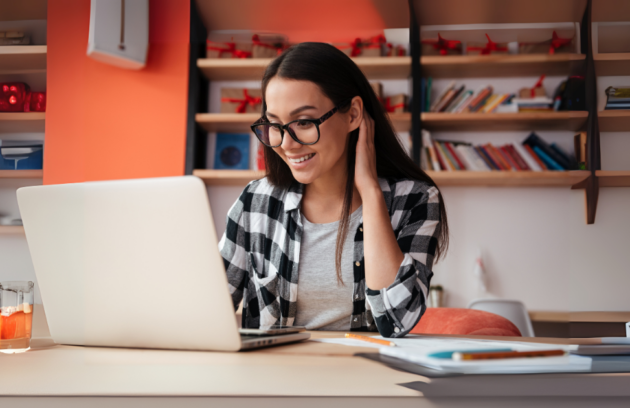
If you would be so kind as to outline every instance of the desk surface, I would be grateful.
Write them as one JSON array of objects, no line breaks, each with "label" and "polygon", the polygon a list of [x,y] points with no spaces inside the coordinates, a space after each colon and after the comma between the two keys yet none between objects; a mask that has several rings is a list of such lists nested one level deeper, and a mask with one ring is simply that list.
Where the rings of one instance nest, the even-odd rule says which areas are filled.
[{"label": "desk surface", "polygon": [[[372,397],[398,398],[402,401],[430,401],[443,397],[517,397],[524,403],[523,397],[569,398],[566,403],[575,403],[575,397],[601,397],[627,398],[630,394],[630,374],[573,374],[510,376],[482,376],[434,379],[395,370],[373,361],[352,355],[359,352],[375,352],[372,347],[350,347],[311,341],[285,346],[238,353],[204,352],[83,347],[55,345],[50,338],[41,337],[33,339],[31,351],[17,355],[0,355],[0,366],[3,374],[0,383],[0,396],[32,397],[39,396],[76,397],[80,396],[127,397],[151,397],[160,396],[183,397]],[[331,337],[343,334],[330,332],[312,332],[313,337]],[[41,335],[42,330],[34,326],[34,332]]]}]

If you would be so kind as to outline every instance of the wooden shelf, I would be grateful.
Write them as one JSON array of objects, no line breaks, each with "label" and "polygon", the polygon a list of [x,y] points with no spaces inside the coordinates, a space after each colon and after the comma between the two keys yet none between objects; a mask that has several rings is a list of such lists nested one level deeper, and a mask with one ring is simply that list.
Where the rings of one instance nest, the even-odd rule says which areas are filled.
[{"label": "wooden shelf", "polygon": [[[534,54],[524,55],[473,55],[451,56],[426,56],[421,58],[424,76],[431,76],[435,78],[514,77],[549,75],[567,75],[578,66],[584,63],[585,56],[581,54],[560,54],[556,55]],[[209,80],[260,80],[271,59],[198,59],[197,65]],[[411,57],[368,57],[353,59],[369,79],[405,79],[410,76],[411,62]]]},{"label": "wooden shelf", "polygon": [[24,227],[22,226],[0,226],[0,236],[5,235],[24,235]]},{"label": "wooden shelf", "polygon": [[[265,69],[272,59],[236,59],[206,58],[208,59],[197,59],[197,66],[209,80],[261,80]],[[364,58],[354,58],[355,62],[363,72],[370,79],[405,79],[410,76],[411,64],[411,57],[366,57]]]},{"label": "wooden shelf", "polygon": [[201,169],[193,170],[193,175],[202,179],[206,185],[221,186],[243,186],[253,180],[261,178],[265,176],[265,171],[245,170],[221,170]]},{"label": "wooden shelf", "polygon": [[0,0],[0,21],[36,20],[47,20],[47,0],[23,0],[19,1],[11,0]]},{"label": "wooden shelf", "polygon": [[[580,182],[589,176],[589,171],[567,171],[521,172],[505,172],[501,171],[483,172],[458,171],[452,172],[438,172],[430,171],[426,173],[441,187],[448,186],[527,187],[569,187]],[[193,175],[199,177],[208,185],[245,185],[250,181],[264,177],[264,171],[242,170],[200,170],[194,170]]]},{"label": "wooden shelf", "polygon": [[426,56],[421,58],[423,76],[430,76],[436,78],[468,78],[519,77],[547,75],[567,75],[584,63],[586,55],[578,54],[559,54],[555,55],[537,54],[524,54],[522,55],[474,55]]},{"label": "wooden shelf", "polygon": [[[230,133],[237,132],[247,133],[251,132],[250,125],[260,118],[260,114],[251,114],[247,113],[243,114],[235,113],[198,113],[196,116],[196,122],[204,129],[209,132],[226,132]],[[405,132],[409,131],[411,124],[411,117],[410,113],[401,113],[397,114],[390,114],[390,118],[397,132]]]},{"label": "wooden shelf", "polygon": [[36,133],[45,131],[45,112],[0,112],[0,133]]},{"label": "wooden shelf", "polygon": [[30,45],[28,46],[0,46],[0,74],[30,73],[37,72],[46,72],[47,45]]},{"label": "wooden shelf", "polygon": [[484,172],[462,171],[441,172],[429,171],[427,173],[436,183],[439,187],[448,186],[502,187],[569,187],[586,179],[591,174],[587,171],[544,171],[540,172],[518,171],[490,171]]},{"label": "wooden shelf", "polygon": [[510,0],[509,7],[504,0],[444,0],[440,1],[412,0],[418,24],[423,25],[476,24],[542,23],[575,22],[581,22],[587,1],[583,0],[520,0]]},{"label": "wooden shelf", "polygon": [[605,54],[594,54],[595,72],[597,76],[622,76],[627,75],[630,71],[630,53],[609,53]]},{"label": "wooden shelf", "polygon": [[630,132],[630,109],[628,110],[606,110],[598,112],[598,116],[599,128],[600,132]]},{"label": "wooden shelf", "polygon": [[589,113],[585,111],[560,111],[554,112],[532,113],[528,112],[518,113],[463,113],[459,114],[443,113],[422,113],[423,128],[436,131],[501,131],[508,130],[523,131],[546,130],[567,130],[576,131],[584,127]]},{"label": "wooden shelf", "polygon": [[608,171],[596,170],[596,176],[599,177],[599,187],[630,187],[630,171]]},{"label": "wooden shelf", "polygon": [[43,170],[0,170],[0,179],[43,179]]}]

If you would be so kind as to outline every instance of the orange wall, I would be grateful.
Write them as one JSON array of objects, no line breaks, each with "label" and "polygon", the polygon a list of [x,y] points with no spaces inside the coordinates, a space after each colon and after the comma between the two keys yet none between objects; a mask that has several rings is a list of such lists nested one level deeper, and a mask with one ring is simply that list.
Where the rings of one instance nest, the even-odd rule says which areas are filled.
[{"label": "orange wall", "polygon": [[90,0],[55,0],[48,2],[47,102],[44,169],[44,184],[53,184],[102,180],[184,175],[185,155],[189,44],[190,4],[187,0],[150,0],[150,42],[146,68],[138,71],[123,69],[92,60],[86,56],[89,24]]}]

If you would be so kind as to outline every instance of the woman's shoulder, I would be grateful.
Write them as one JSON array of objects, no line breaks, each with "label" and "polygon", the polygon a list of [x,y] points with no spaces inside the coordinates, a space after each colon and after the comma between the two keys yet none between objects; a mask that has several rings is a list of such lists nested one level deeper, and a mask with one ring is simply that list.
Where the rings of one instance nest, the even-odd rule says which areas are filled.
[{"label": "woman's shoulder", "polygon": [[260,179],[251,181],[244,189],[239,199],[243,206],[242,210],[249,212],[267,212],[270,206],[285,205],[286,201],[291,201],[291,198],[296,195],[301,195],[301,190],[292,188],[284,188],[271,184],[268,179],[265,177]]},{"label": "woman's shoulder", "polygon": [[379,178],[379,182],[381,189],[386,197],[393,199],[403,198],[406,199],[410,196],[418,196],[417,198],[421,198],[420,196],[425,196],[429,199],[437,196],[439,192],[436,186],[426,181],[403,177],[389,177],[387,178]]}]

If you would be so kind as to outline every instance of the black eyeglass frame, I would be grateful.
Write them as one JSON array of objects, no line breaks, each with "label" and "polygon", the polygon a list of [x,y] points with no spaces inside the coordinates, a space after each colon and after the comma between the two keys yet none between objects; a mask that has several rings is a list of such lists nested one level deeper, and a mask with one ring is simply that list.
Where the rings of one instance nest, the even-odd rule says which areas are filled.
[{"label": "black eyeglass frame", "polygon": [[[295,141],[303,145],[313,145],[317,143],[321,136],[319,126],[336,113],[341,108],[351,103],[352,99],[350,99],[335,107],[323,115],[318,119],[298,119],[287,123],[283,125],[269,122],[265,115],[249,126],[256,136],[265,146],[273,148],[278,147],[283,143],[285,130],[291,137]],[[311,143],[305,143],[299,140],[295,134],[290,130],[289,126],[297,122],[307,122],[312,123],[316,126],[318,134],[317,140]],[[281,140],[280,144],[274,145],[270,145],[264,142],[258,135],[255,129],[261,125],[272,126],[280,130],[281,136]]]}]

